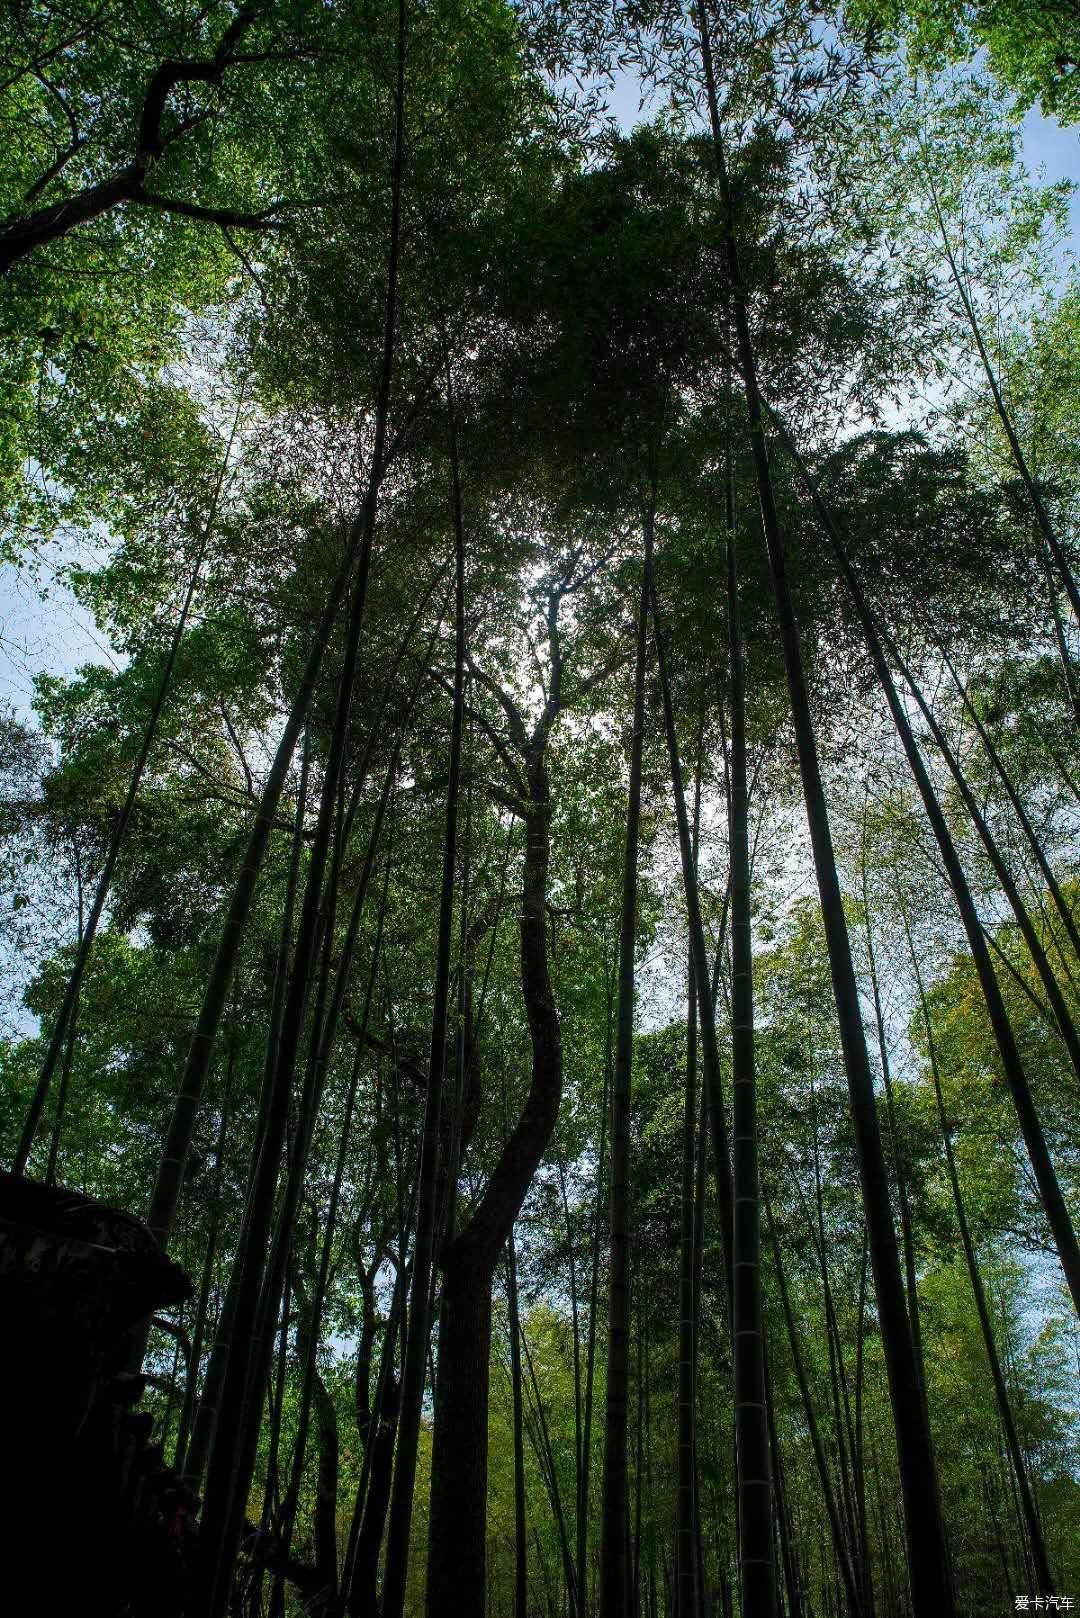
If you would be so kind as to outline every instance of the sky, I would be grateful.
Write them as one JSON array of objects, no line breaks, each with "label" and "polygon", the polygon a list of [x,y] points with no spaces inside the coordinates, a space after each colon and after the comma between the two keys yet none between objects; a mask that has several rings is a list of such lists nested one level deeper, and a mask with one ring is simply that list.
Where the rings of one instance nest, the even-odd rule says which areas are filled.
[{"label": "sky", "polygon": [[36,578],[8,563],[0,569],[0,709],[13,710],[23,722],[32,719],[33,678],[38,672],[57,675],[71,673],[86,663],[116,663],[106,640],[63,582],[55,576],[60,557],[58,546],[45,555]]},{"label": "sky", "polygon": [[[1023,126],[1023,146],[1025,161],[1034,173],[1042,169],[1042,177],[1049,182],[1066,178],[1080,183],[1080,133],[1075,129],[1063,129],[1055,120],[1044,117],[1035,107],[1026,116]],[[1080,251],[1080,194],[1074,193],[1070,205],[1071,247],[1074,252]]]}]

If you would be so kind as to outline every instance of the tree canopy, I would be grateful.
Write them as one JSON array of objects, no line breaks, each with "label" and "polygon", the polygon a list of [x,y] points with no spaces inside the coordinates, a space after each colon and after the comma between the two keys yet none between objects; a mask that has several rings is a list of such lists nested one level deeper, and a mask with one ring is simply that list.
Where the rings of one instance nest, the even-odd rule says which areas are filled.
[{"label": "tree canopy", "polygon": [[[1076,6],[638,0],[151,3],[16,0],[2,23],[0,494],[9,574],[93,627],[107,658],[35,674],[31,707],[0,709],[0,955],[8,991],[0,1032],[0,1239],[18,1243],[37,1186],[62,1188],[140,1219],[138,1241],[176,1261],[176,1293],[128,1326],[76,1444],[55,1385],[39,1392],[86,1477],[108,1421],[150,1444],[146,1490],[94,1567],[104,1612],[465,1618],[935,1618],[1075,1599],[1080,1579],[1080,863],[1079,320],[1068,183],[1044,184],[1023,163],[1022,120],[1036,102],[1064,124],[1078,115]],[[77,1598],[63,1562],[41,1572],[44,1606]],[[631,128],[606,111],[629,84],[643,101]]]}]

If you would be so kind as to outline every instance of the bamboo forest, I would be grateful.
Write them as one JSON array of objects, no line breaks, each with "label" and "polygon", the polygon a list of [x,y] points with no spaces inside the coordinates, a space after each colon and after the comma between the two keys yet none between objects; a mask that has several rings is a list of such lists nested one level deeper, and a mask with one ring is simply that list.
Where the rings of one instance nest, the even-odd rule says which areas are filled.
[{"label": "bamboo forest", "polygon": [[0,11],[0,1404],[4,1611],[83,1618],[977,1618],[1080,1610],[1080,194],[1080,15],[1078,0],[6,0]]}]

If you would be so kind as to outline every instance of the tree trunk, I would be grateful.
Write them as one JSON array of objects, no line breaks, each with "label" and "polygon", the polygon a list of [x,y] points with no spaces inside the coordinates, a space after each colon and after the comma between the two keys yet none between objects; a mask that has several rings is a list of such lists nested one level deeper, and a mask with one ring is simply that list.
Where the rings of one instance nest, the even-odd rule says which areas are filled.
[{"label": "tree trunk", "polygon": [[804,1366],[781,1253],[772,1217],[769,1197],[767,1191],[764,1195],[766,1219],[772,1248],[777,1280],[790,1350],[827,1516],[831,1531],[834,1551],[853,1618],[866,1618],[851,1563],[844,1531],[829,1472],[812,1397]]},{"label": "tree trunk", "polygon": [[[312,1400],[319,1401],[317,1362],[318,1345],[349,1141],[364,1052],[363,1042],[358,1041],[346,1098],[345,1110],[329,1203],[325,1216],[318,1274],[310,1308],[310,1323],[306,1352],[302,1357],[302,1383],[291,1479],[282,1512],[279,1534],[281,1555],[287,1560],[291,1554],[292,1540],[304,1466]],[[362,1016],[361,1026],[366,1030],[380,959],[390,865],[388,857]]]},{"label": "tree trunk", "polygon": [[487,1500],[487,1420],[492,1319],[492,1275],[467,1248],[454,1244],[443,1255],[436,1401],[437,1411],[431,1462],[431,1532],[428,1559],[428,1610],[432,1613],[450,1614],[450,1592],[458,1591],[458,1613],[484,1613]]},{"label": "tree trunk", "polygon": [[358,611],[362,598],[359,588],[353,602],[346,660],[308,870],[291,975],[260,1146],[251,1168],[249,1199],[240,1248],[234,1260],[240,1271],[232,1346],[225,1369],[217,1426],[209,1457],[200,1538],[197,1586],[207,1606],[207,1618],[221,1618],[228,1602],[248,1486],[253,1469],[265,1378],[270,1364],[272,1317],[293,1232],[289,1209],[283,1206],[274,1262],[265,1273],[274,1220],[274,1204],[287,1131],[296,1062],[303,1031],[320,928],[324,931],[323,963],[306,1070],[298,1108],[285,1201],[301,1173],[316,1109],[314,1047],[320,1023],[337,895],[338,853],[335,849],[334,872],[324,897],[323,883],[333,826],[342,827],[341,774],[358,645]]},{"label": "tree trunk", "polygon": [[879,1056],[885,1093],[887,1118],[897,1184],[906,1283],[912,1336],[921,1384],[925,1393],[925,1375],[922,1346],[921,1317],[918,1295],[913,1231],[906,1172],[901,1153],[901,1148],[895,1113],[891,1072],[873,941],[873,933],[867,886],[864,849],[860,870],[869,973],[878,1039]]},{"label": "tree trunk", "polygon": [[392,1485],[394,1449],[401,1388],[390,1370],[388,1375],[382,1419],[372,1433],[368,1488],[358,1534],[353,1565],[353,1576],[349,1604],[350,1618],[378,1618],[377,1573]]},{"label": "tree trunk", "polygon": [[777,1524],[787,1601],[787,1618],[802,1618],[802,1602],[800,1589],[798,1561],[785,1479],[785,1474],[776,1423],[768,1353],[764,1357],[765,1383],[771,1464]]},{"label": "tree trunk", "polygon": [[1046,1548],[1023,1456],[997,1347],[984,1288],[973,1245],[957,1169],[946,1112],[929,1009],[917,956],[906,918],[901,912],[917,986],[921,1015],[926,1035],[931,1072],[949,1180],[968,1272],[1006,1440],[1022,1508],[1022,1519],[1027,1530],[1039,1591],[1043,1596],[1055,1593]]},{"label": "tree trunk", "polygon": [[561,1490],[544,1407],[526,1337],[522,1332],[520,1340],[528,1373],[533,1405],[533,1417],[530,1434],[550,1500],[563,1562],[565,1608],[574,1618],[578,1618],[577,1587],[570,1538],[567,1529]]},{"label": "tree trunk", "polygon": [[1038,934],[995,839],[955,755],[922,692],[905,664],[898,660],[898,665],[929,727],[935,743],[954,780],[1001,888],[1008,902],[1043,987],[1076,1075],[1080,1079],[1080,1039],[1065,998]]},{"label": "tree trunk", "polygon": [[1080,935],[1070,907],[1066,901],[1028,815],[989,732],[977,712],[948,655],[942,649],[942,657],[972,719],[992,766],[1000,777],[1007,796],[1015,812],[1075,951],[1080,957]]},{"label": "tree trunk", "polygon": [[772,1497],[764,1361],[760,1252],[760,1193],[758,1159],[751,923],[751,889],[747,793],[744,671],[735,538],[729,531],[727,555],[730,699],[731,703],[730,882],[732,949],[732,992],[733,1199],[732,1324],[738,1494],[740,1589],[742,1618],[775,1618],[776,1601],[772,1527]]},{"label": "tree trunk", "polygon": [[217,1252],[218,1225],[222,1216],[221,1199],[225,1143],[229,1126],[235,1052],[233,1047],[229,1053],[229,1061],[216,1148],[212,1199],[213,1221],[209,1230],[201,1275],[191,1340],[191,1348],[184,1396],[178,1427],[173,1467],[178,1476],[184,1477],[185,1461],[197,1393],[199,1370],[202,1359],[214,1264]]},{"label": "tree trunk", "polygon": [[939,802],[917,746],[886,659],[881,634],[847,556],[839,530],[813,479],[786,430],[780,429],[815,506],[856,609],[870,655],[934,835],[961,916],[1002,1065],[1043,1206],[1075,1308],[1080,1317],[1080,1248],[1056,1175],[994,970],[974,902]]},{"label": "tree trunk", "polygon": [[[387,466],[388,423],[397,326],[402,196],[404,168],[405,0],[399,0],[397,22],[397,71],[394,136],[390,177],[391,192],[383,334],[377,390],[371,464],[363,509],[351,529],[340,568],[329,592],[293,704],[262,794],[193,1036],[164,1148],[147,1222],[153,1234],[166,1244],[172,1225],[197,1111],[223,1007],[269,837],[274,814],[319,675],[337,615],[355,569],[356,574],[334,740],[341,747],[352,694],[352,675],[360,645],[378,497]],[[204,1534],[208,1512],[212,1523],[217,1511],[208,1496],[203,1518]],[[206,1534],[209,1546],[217,1530]]]},{"label": "tree trunk", "polygon": [[507,1247],[508,1316],[512,1384],[513,1418],[515,1529],[515,1579],[514,1618],[528,1618],[527,1541],[524,1460],[524,1427],[519,1305],[515,1241],[512,1231]]},{"label": "tree trunk", "polygon": [[[549,861],[549,786],[542,758],[534,758],[530,774],[530,812],[525,816],[526,852],[521,927],[521,977],[532,1045],[532,1079],[525,1105],[471,1218],[443,1252],[444,1308],[440,1326],[428,1563],[428,1611],[431,1618],[483,1618],[485,1600],[487,1369],[491,1327],[491,1294],[495,1268],[557,1122],[562,1083],[561,1037],[548,968],[545,912]],[[463,1514],[459,1504],[463,1495],[482,1501],[477,1513]],[[454,1370],[468,1367],[483,1353],[484,1371]],[[458,1447],[457,1434],[468,1434],[465,1448]]]},{"label": "tree trunk", "polygon": [[364,1454],[333,1617],[343,1618],[347,1607],[353,1618],[377,1618],[378,1606],[376,1583],[379,1555],[391,1486],[394,1445],[399,1407],[399,1386],[394,1374],[395,1349],[403,1320],[406,1289],[404,1255],[408,1233],[403,1227],[399,1234],[401,1245],[390,1312],[383,1338],[378,1379],[370,1419],[360,1431]]},{"label": "tree trunk", "polygon": [[615,1059],[612,1095],[609,1300],[606,1401],[602,1484],[599,1601],[600,1618],[625,1618],[628,1595],[626,1583],[628,1486],[627,1440],[631,1305],[630,1288],[630,1129],[638,876],[638,856],[644,728],[648,603],[651,583],[655,498],[655,484],[645,519],[644,552],[637,627],[633,722],[622,886]]},{"label": "tree trunk", "polygon": [[[576,1261],[574,1251],[574,1236],[566,1188],[565,1165],[560,1151],[555,1159],[566,1232],[570,1286],[573,1372],[574,1376],[575,1457],[575,1517],[580,1541],[580,1527],[583,1517],[583,1496],[585,1485],[582,1420],[583,1416],[580,1317]],[[579,1563],[576,1559],[579,1594],[582,1588]]]},{"label": "tree trunk", "polygon": [[[384,1618],[401,1618],[404,1609],[419,1434],[429,1346],[431,1292],[435,1251],[443,1090],[447,1052],[447,1032],[464,706],[465,654],[465,549],[453,395],[448,396],[451,443],[451,488],[455,533],[456,579],[455,606],[455,659],[452,719],[434,1001],[426,1102],[419,1170],[416,1230],[398,1424],[396,1463],[391,1496],[382,1608]],[[404,57],[404,0],[399,0],[399,97],[403,89]],[[448,395],[451,373],[447,363]]]},{"label": "tree trunk", "polygon": [[596,1190],[594,1205],[583,1428],[583,1491],[577,1529],[577,1564],[582,1613],[588,1618],[588,1528],[590,1509],[592,1452],[593,1406],[599,1298],[599,1274],[601,1239],[605,1202],[607,1133],[613,1072],[612,1026],[614,976],[613,972],[608,980],[609,986],[607,1012],[605,1023],[605,1062],[601,1108]]},{"label": "tree trunk", "polygon": [[[278,1035],[292,948],[292,918],[302,851],[310,758],[310,737],[305,735],[299,790],[275,969],[265,1057],[252,1159],[257,1159],[264,1122],[267,1115],[274,1076]],[[205,1378],[182,1475],[185,1482],[194,1489],[200,1488],[216,1428],[228,1361],[235,1333],[235,1318],[242,1270],[234,1254]],[[236,1252],[242,1251],[248,1211],[245,1205]]]},{"label": "tree trunk", "polygon": [[915,1618],[951,1618],[953,1603],[947,1575],[944,1531],[937,1505],[933,1448],[925,1417],[905,1301],[871,1072],[809,701],[765,441],[763,416],[726,164],[704,0],[697,0],[699,33],[724,226],[740,367],[745,389],[751,447],[798,748],[801,775],[841,1033],[884,1348],[895,1422]]},{"label": "tree trunk", "polygon": [[1080,729],[1080,688],[1077,681],[1075,667],[1068,648],[1057,592],[1048,561],[1045,554],[1041,556],[1043,576],[1045,580],[1053,625],[1055,647],[1075,725]]},{"label": "tree trunk", "polygon": [[[170,1121],[147,1216],[148,1227],[158,1240],[167,1245],[173,1224],[198,1109],[231,979],[278,805],[299,736],[304,724],[337,615],[359,554],[362,563],[370,548],[370,532],[366,519],[356,525],[326,601],[298,689],[259,802],[200,1009]],[[369,502],[373,522],[374,500]]]},{"label": "tree trunk", "polygon": [[[677,1453],[678,1457],[676,1535],[677,1618],[696,1618],[698,1605],[697,1560],[695,1414],[695,1379],[697,1338],[695,1312],[698,1296],[695,1284],[695,1233],[697,1042],[696,991],[691,966],[688,970],[687,1049],[682,1135],[683,1139],[681,1202],[677,1424]],[[696,782],[695,811],[700,801],[700,774]]]},{"label": "tree trunk", "polygon": [[662,701],[687,913],[689,937],[696,987],[706,1096],[718,1194],[721,1241],[729,1323],[732,1307],[733,1208],[734,1199],[712,991],[702,923],[698,887],[693,861],[692,839],[685,799],[674,714],[655,584],[650,591]]}]

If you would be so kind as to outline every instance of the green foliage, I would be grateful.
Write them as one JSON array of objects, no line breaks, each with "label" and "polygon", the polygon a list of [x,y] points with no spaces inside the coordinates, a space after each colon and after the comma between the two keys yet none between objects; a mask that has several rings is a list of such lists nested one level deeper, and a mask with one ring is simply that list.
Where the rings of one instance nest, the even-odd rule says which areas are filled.
[{"label": "green foliage", "polygon": [[1044,113],[1067,124],[1080,119],[1080,25],[1069,0],[898,0],[854,0],[846,9],[853,23],[901,37],[915,61],[933,70],[946,62],[968,60],[982,49],[987,52],[993,72],[1016,93],[1025,109],[1038,101]]},{"label": "green foliage", "polygon": [[[760,536],[712,146],[688,107],[697,90],[693,35],[672,7],[510,7],[499,0],[407,5],[406,138],[388,439],[339,814],[334,824],[335,903],[322,907],[315,982],[334,977],[388,769],[395,787],[327,1065],[291,1256],[277,1412],[262,1428],[240,1581],[253,1612],[266,1582],[300,1421],[305,1331],[353,1073],[358,1078],[315,1363],[321,1381],[292,1548],[301,1568],[313,1562],[321,1500],[316,1486],[332,1425],[339,1471],[330,1505],[341,1550],[370,1431],[396,1266],[406,1261],[426,1085],[446,785],[451,643],[447,614],[451,407],[465,528],[469,657],[445,1146],[469,1122],[457,1187],[447,1192],[458,1230],[473,1214],[529,1093],[535,1051],[522,988],[523,733],[544,740],[551,845],[544,942],[562,1042],[559,1123],[515,1225],[527,1373],[525,1487],[531,1600],[537,1610],[561,1610],[560,1511],[575,1555],[578,1484],[589,1480],[588,1585],[595,1592],[603,1424],[610,1082],[642,527],[655,499],[656,578],[687,791],[701,777],[699,878],[709,948],[716,952],[716,1025],[728,1085],[728,626],[725,584],[730,495],[748,677],[754,984],[761,1165],[795,1313],[795,1327],[835,1486],[853,1497],[850,1428],[864,1469],[875,1611],[900,1618],[903,1552],[888,1388],[826,941],[814,881],[768,559]],[[139,183],[204,215],[118,200],[11,263],[0,361],[0,480],[9,513],[3,546],[91,619],[111,659],[72,672],[38,672],[31,718],[0,723],[1,1139],[10,1157],[194,580],[190,613],[92,952],[62,1098],[55,1082],[30,1166],[141,1214],[257,801],[367,487],[385,324],[398,7],[277,0],[247,21],[218,80],[179,79],[164,106],[166,140]],[[918,92],[821,29],[818,7],[712,5],[737,225],[764,394],[807,454],[875,611],[929,694],[1035,918],[1071,1007],[1078,969],[999,775],[976,735],[942,654],[952,659],[1072,905],[1080,754],[1052,609],[1062,608],[991,400],[957,279],[982,322],[1004,396],[1066,543],[1079,505],[1080,327],[1075,279],[1060,285],[1053,250],[1069,193],[1031,184],[1018,161],[1017,101],[979,75],[925,77],[936,61],[985,46],[1008,85],[1066,116],[1075,96],[1047,55],[1051,8],[863,6],[857,15],[910,36]],[[870,943],[892,1107],[881,1096],[890,1197],[910,1206],[929,1405],[958,1585],[966,1613],[998,1603],[1023,1563],[1020,1531],[941,1145],[908,930],[926,991],[951,1140],[1061,1589],[1080,1578],[1075,1335],[969,953],[865,651],[864,638],[814,513],[771,425],[765,430],[872,1050]],[[664,1611],[675,1519],[687,924],[651,645],[645,735],[632,1117],[631,1497],[642,1610]],[[162,61],[205,60],[246,13],[214,5],[17,6],[6,23],[0,231],[55,201],[71,205],[136,160],[143,102]],[[172,1250],[196,1279],[207,1265],[210,1333],[193,1375],[200,1390],[237,1245],[261,1118],[261,1098],[295,824],[301,895],[342,677],[343,625],[330,635],[307,719],[308,799],[288,770],[199,1111]],[[996,953],[1003,994],[1066,1197],[1080,1199],[1077,1078],[1041,1001],[1040,984],[937,752],[919,736]],[[696,1453],[709,1610],[734,1612],[732,1373],[712,1148],[703,1145]],[[837,1610],[835,1561],[768,1237],[763,1280],[775,1433],[808,1613]],[[500,1265],[494,1291],[487,1522],[489,1610],[508,1613],[514,1582],[514,1455],[507,1310]],[[674,103],[629,135],[601,129],[567,84],[620,57]],[[156,1333],[149,1404],[174,1444],[185,1380],[175,1341]],[[424,1417],[408,1610],[422,1611],[431,1431]],[[594,1351],[592,1451],[579,1456],[589,1347]],[[300,1065],[311,1056],[318,989],[311,995]],[[286,1579],[286,1613],[300,1613],[303,1580]]]}]

